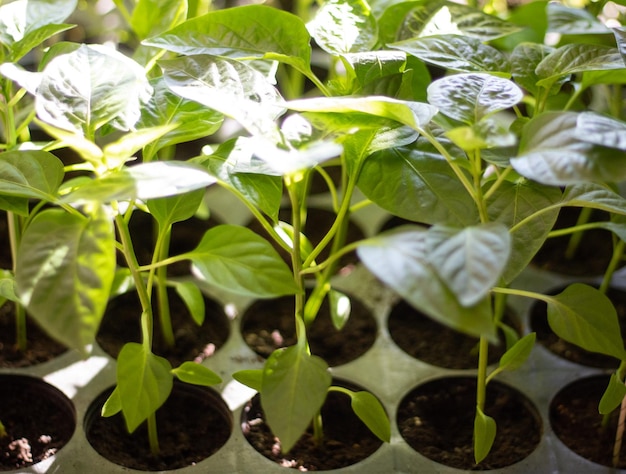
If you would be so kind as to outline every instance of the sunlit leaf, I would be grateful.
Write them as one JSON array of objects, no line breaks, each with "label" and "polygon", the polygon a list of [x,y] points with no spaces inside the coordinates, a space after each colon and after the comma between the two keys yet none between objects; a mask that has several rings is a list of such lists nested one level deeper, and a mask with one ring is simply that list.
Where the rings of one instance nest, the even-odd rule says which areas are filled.
[{"label": "sunlit leaf", "polygon": [[174,375],[180,380],[187,383],[203,386],[212,386],[221,383],[222,379],[214,372],[208,368],[196,362],[187,361],[182,363],[179,367],[172,369],[171,372]]}]

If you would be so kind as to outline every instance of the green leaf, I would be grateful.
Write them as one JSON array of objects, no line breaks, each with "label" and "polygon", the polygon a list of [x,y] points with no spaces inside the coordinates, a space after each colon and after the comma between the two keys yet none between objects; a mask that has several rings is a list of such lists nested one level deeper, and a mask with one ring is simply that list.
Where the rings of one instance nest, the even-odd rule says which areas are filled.
[{"label": "green leaf", "polygon": [[283,113],[283,104],[279,92],[261,73],[240,61],[209,55],[193,55],[170,60],[160,61],[166,83],[173,92],[182,97],[200,103],[236,120],[253,135],[260,135],[277,142],[281,141],[278,128],[274,120]]},{"label": "green leaf", "polygon": [[155,162],[143,163],[106,174],[102,177],[83,184],[64,197],[61,201],[70,203],[93,202],[109,202],[115,200],[126,200],[139,199],[144,201],[182,194],[214,184],[216,180],[201,167],[190,163],[172,161],[168,162]]},{"label": "green leaf", "polygon": [[617,44],[618,49],[623,60],[626,65],[626,28],[622,27],[618,28],[613,28],[612,30],[614,34]]},{"label": "green leaf", "polygon": [[320,48],[332,55],[338,55],[371,50],[377,41],[377,28],[375,19],[371,13],[369,5],[364,0],[330,0],[323,3],[316,13],[314,17],[307,25],[308,30]]},{"label": "green leaf", "polygon": [[548,26],[548,31],[568,35],[593,34],[610,34],[611,30],[595,16],[588,11],[582,8],[572,7],[552,2],[547,4]]},{"label": "green leaf", "polygon": [[220,225],[207,231],[196,249],[184,255],[192,261],[192,269],[200,277],[209,283],[218,287],[241,294],[260,297],[270,297],[297,293],[298,289],[289,268],[268,241],[246,228],[233,225]]},{"label": "green leaf", "polygon": [[298,17],[286,11],[264,5],[248,5],[238,7],[213,11],[205,15],[188,20],[167,32],[142,43],[186,55],[207,54],[252,58],[261,58],[280,61],[293,66],[301,72],[308,74],[310,70],[311,47],[309,34],[302,20]]},{"label": "green leaf", "polygon": [[385,284],[399,294],[413,306],[444,325],[473,336],[484,336],[493,341],[497,341],[495,326],[492,320],[489,298],[485,298],[473,306],[467,307],[460,304],[454,294],[440,278],[429,262],[427,239],[428,235],[427,230],[416,226],[404,226],[390,232],[386,232],[361,242],[357,250],[357,254],[366,267]]},{"label": "green leaf", "polygon": [[586,207],[603,210],[612,213],[626,215],[626,199],[604,186],[599,184],[591,183],[585,183],[568,186],[563,194],[561,202],[565,206]]},{"label": "green leaf", "polygon": [[478,39],[465,36],[453,35],[437,35],[419,38],[415,38],[389,44],[388,47],[406,52],[426,62],[449,70],[461,72],[489,72],[507,76],[510,70],[510,65],[505,55],[493,47],[484,44]]},{"label": "green leaf", "polygon": [[602,45],[584,44],[573,43],[564,45],[553,52],[543,59],[536,68],[536,72],[540,80],[537,84],[546,87],[551,87],[558,79],[568,75],[586,71],[599,70],[625,69],[626,65],[616,48]]},{"label": "green leaf", "polygon": [[41,120],[56,127],[91,137],[97,129],[108,123],[122,130],[130,130],[140,117],[140,105],[149,99],[151,90],[143,68],[133,60],[110,48],[100,45],[83,45],[75,51],[55,57],[47,65],[42,74],[41,82],[37,90],[36,101],[36,108],[38,116]]},{"label": "green leaf", "polygon": [[355,76],[361,86],[371,83],[379,79],[397,74],[403,72],[407,62],[407,58],[405,53],[398,51],[364,51],[362,52],[345,54],[344,59],[351,65],[354,70]]},{"label": "green leaf", "polygon": [[559,188],[544,185],[526,180],[519,180],[515,182],[503,182],[488,201],[488,212],[490,220],[501,223],[510,229],[533,215],[533,218],[511,232],[511,255],[502,276],[504,282],[509,283],[527,267],[532,258],[544,243],[556,220],[559,212],[557,207],[545,212],[539,212],[558,203],[562,197]]},{"label": "green leaf", "polygon": [[[550,54],[554,51],[554,48],[542,44],[525,42],[517,45],[512,52],[510,58],[512,75],[515,81],[521,86],[536,97],[542,89],[536,84],[541,80],[536,71],[537,66]],[[561,85],[568,79],[565,75],[561,80],[557,80],[549,92],[554,95],[559,90]]]},{"label": "green leaf", "polygon": [[596,289],[587,285],[579,283],[574,283],[569,286],[561,293],[547,300],[548,307],[547,311],[549,324],[552,330],[561,338],[586,350],[612,356],[620,360],[626,359],[626,353],[621,335],[617,314],[613,305],[607,296]]},{"label": "green leaf", "polygon": [[116,387],[105,402],[101,410],[101,417],[109,417],[113,416],[122,411],[122,406],[118,388]]},{"label": "green leaf", "polygon": [[626,154],[613,149],[599,146],[584,140],[578,127],[579,114],[574,112],[548,112],[534,118],[525,125],[519,147],[519,155],[511,160],[511,164],[516,171],[526,177],[544,184],[560,186],[594,181],[613,182],[626,178]]},{"label": "green leaf", "polygon": [[10,196],[4,196],[0,195],[0,209],[11,212],[21,216],[28,216],[29,212],[29,198],[21,198]]},{"label": "green leaf", "polygon": [[136,428],[150,416],[158,410],[170,395],[173,384],[172,368],[168,360],[155,355],[142,344],[134,343],[126,343],[117,357],[117,388],[128,433],[134,432]]},{"label": "green leaf", "polygon": [[171,370],[171,373],[177,377],[181,381],[191,384],[205,386],[212,386],[221,383],[222,379],[214,372],[208,368],[198,363],[186,361],[176,368]]},{"label": "green leaf", "polygon": [[489,453],[493,445],[496,434],[496,423],[494,419],[484,414],[482,410],[477,405],[474,426],[474,457],[477,464],[481,462]]},{"label": "green leaf", "polygon": [[164,229],[175,223],[187,220],[194,216],[198,209],[205,195],[205,189],[201,188],[186,193],[162,198],[147,200],[147,206],[151,215],[156,219],[159,224],[160,228]]},{"label": "green leaf", "polygon": [[86,355],[86,346],[93,343],[110,294],[115,270],[115,241],[112,223],[102,208],[94,208],[93,215],[88,218],[56,209],[43,210],[34,218],[23,234],[17,257],[17,269],[15,277],[16,293],[34,319],[55,338],[67,346],[76,349]]},{"label": "green leaf", "polygon": [[30,150],[28,151],[9,151],[0,154],[0,194],[11,196],[37,199],[54,202],[57,196],[58,190],[64,178],[64,165],[56,156],[44,151]]},{"label": "green leaf", "polygon": [[137,152],[160,138],[175,128],[178,124],[167,124],[169,125],[158,126],[149,128],[141,129],[125,134],[120,138],[104,146],[103,152],[106,162],[107,168],[112,169],[120,166],[127,162],[135,159],[133,155]]},{"label": "green leaf", "polygon": [[328,292],[328,296],[331,319],[335,328],[340,331],[347,322],[351,313],[351,305],[350,298],[346,295],[336,290],[332,289]]},{"label": "green leaf", "polygon": [[470,73],[472,74],[458,74],[444,77],[433,82],[428,88],[428,101],[446,115],[452,118],[470,125],[477,123],[484,118],[512,107],[522,100],[524,94],[512,81],[487,74]]},{"label": "green leaf", "polygon": [[432,149],[423,142],[418,142],[418,147],[425,146],[418,151],[405,148],[396,148],[384,150],[374,153],[364,161],[358,184],[359,188],[369,199],[393,214],[415,222],[457,225],[471,225],[478,222],[478,212],[473,201],[446,161]]},{"label": "green leaf", "polygon": [[394,120],[415,129],[420,129],[430,122],[437,110],[432,106],[417,102],[403,101],[381,96],[371,96],[367,97],[320,97],[290,101],[286,104],[290,109],[305,112],[339,113],[346,114],[358,112]]},{"label": "green leaf", "polygon": [[610,378],[609,383],[599,403],[598,410],[601,415],[608,415],[619,406],[620,406],[626,394],[626,386],[614,372]]},{"label": "green leaf", "polygon": [[174,282],[176,292],[180,297],[189,311],[191,316],[195,323],[199,326],[203,324],[205,317],[205,307],[203,295],[199,288],[192,281],[188,281],[184,282]]},{"label": "green leaf", "polygon": [[592,112],[583,112],[578,115],[576,128],[579,133],[582,140],[593,144],[626,151],[626,122],[607,116]]},{"label": "green leaf", "polygon": [[136,126],[139,129],[171,124],[177,124],[177,126],[169,131],[149,145],[147,154],[151,156],[164,147],[209,136],[216,132],[220,127],[223,121],[223,115],[218,112],[195,101],[186,99],[172,92],[161,75],[150,82],[154,92],[151,98],[141,110],[141,116]]},{"label": "green leaf", "polygon": [[314,416],[318,414],[326,398],[328,389],[331,384],[331,377],[326,363],[319,357],[309,354],[304,343],[274,351],[266,362],[263,373],[261,396],[261,402],[268,424],[274,435],[280,439],[282,453],[288,452],[302,435],[310,423]]},{"label": "green leaf", "polygon": [[2,300],[2,303],[0,303],[0,308],[6,300],[17,302],[19,301],[15,293],[15,280],[12,274],[9,270],[0,269],[0,300]]},{"label": "green leaf", "polygon": [[183,0],[138,0],[132,13],[130,24],[134,32],[140,40],[147,37],[161,33],[175,26],[185,20],[187,13],[187,1]]},{"label": "green leaf", "polygon": [[499,280],[509,258],[511,240],[507,229],[504,225],[497,223],[488,223],[461,229],[436,225],[428,229],[426,237],[426,251],[428,262],[441,278],[453,292],[460,303],[466,308],[477,304],[488,295],[491,289]]},{"label": "green leaf", "polygon": [[258,392],[262,390],[263,369],[247,369],[238,371],[232,374],[233,378],[238,381],[238,382],[247,386]]},{"label": "green leaf", "polygon": [[31,50],[40,45],[46,39],[57,33],[72,27],[73,26],[60,24],[76,9],[77,0],[18,0],[13,2],[4,4],[0,8],[0,43],[6,46],[10,52],[8,59],[12,62],[16,62]]},{"label": "green leaf", "polygon": [[492,40],[510,34],[519,30],[518,26],[494,16],[486,14],[479,9],[464,5],[451,2],[444,2],[437,0],[427,0],[429,1],[415,2],[417,6],[408,12],[398,33],[400,39],[448,34],[456,34],[477,38],[484,41]]},{"label": "green leaf", "polygon": [[390,422],[384,408],[378,399],[370,393],[365,391],[350,392],[351,400],[351,406],[354,412],[375,435],[384,442],[390,442],[391,434]]},{"label": "green leaf", "polygon": [[250,148],[245,146],[238,138],[221,143],[213,155],[199,157],[195,162],[205,167],[218,181],[220,185],[229,189],[239,195],[242,199],[260,209],[274,221],[278,220],[278,213],[283,193],[281,176],[272,176],[265,174],[257,174],[238,172],[239,163],[243,160],[251,161]]},{"label": "green leaf", "polygon": [[515,370],[523,365],[528,358],[534,346],[536,338],[536,334],[533,332],[520,339],[500,357],[499,368],[503,370]]}]

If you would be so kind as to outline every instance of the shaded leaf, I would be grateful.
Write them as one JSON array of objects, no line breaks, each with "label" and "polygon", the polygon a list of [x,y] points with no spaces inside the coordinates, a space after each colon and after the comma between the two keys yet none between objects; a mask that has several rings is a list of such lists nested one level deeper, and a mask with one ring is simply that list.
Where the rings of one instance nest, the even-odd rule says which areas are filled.
[{"label": "shaded leaf", "polygon": [[585,9],[581,8],[571,7],[557,3],[551,2],[547,4],[548,26],[548,31],[558,33],[569,35],[588,34],[609,34],[610,30],[595,16]]},{"label": "shaded leaf", "polygon": [[494,419],[489,416],[484,414],[482,410],[477,406],[474,424],[474,458],[477,464],[481,462],[490,452],[496,435],[496,423]]},{"label": "shaded leaf", "polygon": [[197,285],[193,282],[188,281],[186,282],[175,282],[175,288],[176,292],[180,297],[189,311],[190,314],[195,323],[199,326],[203,324],[205,317],[205,307],[203,295]]},{"label": "shaded leaf", "polygon": [[501,356],[499,363],[499,368],[503,370],[515,370],[523,365],[528,358],[534,346],[536,338],[536,333],[530,333],[520,339]]},{"label": "shaded leaf", "polygon": [[27,151],[9,151],[0,154],[0,195],[29,198],[51,201],[55,201],[60,186],[64,177],[64,165],[56,156],[44,151],[31,150]]},{"label": "shaded leaf", "polygon": [[385,442],[390,442],[391,435],[391,431],[389,419],[380,401],[371,393],[365,391],[351,392],[351,406],[354,412],[378,438]]},{"label": "shaded leaf", "polygon": [[598,408],[599,414],[604,415],[608,415],[619,406],[620,406],[626,394],[626,386],[614,372],[610,378],[609,383],[602,396]]}]

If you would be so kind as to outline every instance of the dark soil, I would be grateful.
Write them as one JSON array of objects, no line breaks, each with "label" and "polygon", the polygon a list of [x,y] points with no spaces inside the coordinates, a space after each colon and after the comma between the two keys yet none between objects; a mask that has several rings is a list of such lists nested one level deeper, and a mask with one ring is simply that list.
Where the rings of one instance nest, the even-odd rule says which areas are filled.
[{"label": "dark soil", "polygon": [[[577,249],[572,258],[567,258],[565,254],[570,240],[570,235],[560,237],[548,238],[532,260],[532,264],[539,268],[564,275],[588,277],[602,275],[605,271],[612,256],[613,245],[611,232],[603,229],[595,229],[585,232]],[[566,207],[560,210],[554,229],[568,228],[575,225],[580,213],[580,208]],[[594,210],[590,221],[599,221],[608,220],[608,214],[601,211]]]},{"label": "dark soil", "polygon": [[[330,366],[337,366],[355,359],[365,353],[374,344],[377,334],[377,327],[375,319],[370,311],[355,298],[351,298],[351,315],[344,327],[338,331],[334,326],[331,319],[328,302],[324,301],[316,318],[306,334],[312,353],[323,358]],[[257,354],[267,358],[276,349],[296,344],[295,324],[294,319],[295,305],[293,295],[269,300],[257,300],[247,309],[242,317],[241,331],[245,341]]]},{"label": "dark soil", "polygon": [[[330,392],[322,408],[322,415],[324,430],[324,439],[321,445],[316,444],[310,427],[289,452],[285,454],[281,454],[279,441],[271,432],[265,421],[258,393],[242,410],[242,428],[247,441],[262,455],[282,466],[304,471],[330,470],[345,467],[356,463],[366,458],[376,451],[382,443],[363,423],[354,413],[350,405],[349,396],[335,392]],[[333,384],[342,385],[335,380]]]},{"label": "dark soil", "polygon": [[[568,385],[559,391],[552,401],[550,407],[550,422],[554,432],[565,445],[579,455],[591,461],[607,466],[612,466],[612,458],[613,446],[619,414],[619,408],[610,415],[608,426],[602,427],[603,416],[598,413],[598,404],[608,384],[609,375],[599,375],[593,377],[585,378]],[[621,446],[619,467],[622,469],[626,468],[626,442]]]},{"label": "dark soil", "polygon": [[0,307],[0,368],[10,368],[24,367],[33,365],[48,361],[67,351],[67,348],[48,336],[31,318],[27,317],[27,338],[28,344],[26,350],[22,351],[17,347],[16,342],[15,307],[13,302],[7,302]]},{"label": "dark soil", "polygon": [[[156,222],[150,214],[140,211],[134,211],[128,224],[134,250],[140,265],[148,265],[151,261],[156,241]],[[172,224],[171,240],[169,252],[170,256],[179,255],[192,250],[199,244],[205,232],[219,223],[212,217],[207,220],[194,217],[187,220]],[[186,260],[172,264],[167,267],[168,276],[190,275],[190,261]],[[125,258],[119,253],[118,258],[118,264],[126,266]]]},{"label": "dark soil", "polygon": [[491,452],[479,465],[475,465],[473,449],[473,430],[476,402],[476,379],[468,377],[448,377],[431,381],[419,386],[404,397],[399,406],[397,416],[397,425],[402,436],[411,447],[430,459],[442,464],[460,469],[471,470],[486,470],[506,467],[520,461],[530,455],[541,441],[542,425],[540,415],[530,401],[516,390],[493,380],[488,386],[485,413],[495,419],[497,426],[497,434]]},{"label": "dark soil", "polygon": [[[173,290],[168,290],[171,315],[175,339],[175,347],[169,347],[165,344],[156,311],[155,318],[153,349],[154,353],[168,359],[175,367],[186,361],[194,360],[198,362],[210,356],[225,343],[229,336],[230,328],[228,319],[220,305],[207,297],[204,297],[205,307],[205,320],[201,326],[196,325],[183,302]],[[140,325],[141,309],[139,299],[136,292],[132,291],[116,297],[110,300],[96,337],[97,341],[104,350],[113,357],[117,357],[124,344],[128,342],[141,342],[141,329]]]},{"label": "dark soil", "polygon": [[[302,233],[306,236],[314,247],[322,240],[333,225],[336,215],[334,212],[328,210],[316,208],[309,208],[307,212],[307,219]],[[260,235],[268,239],[284,260],[291,267],[291,256],[271,239],[256,219],[247,224],[249,228]],[[345,243],[353,243],[366,237],[361,229],[354,221],[348,220]],[[339,259],[338,270],[339,273],[349,272],[351,268],[359,261],[356,252],[350,252]],[[279,220],[286,222],[291,223],[291,209],[281,209],[279,213]],[[331,243],[324,249],[316,259],[317,263],[320,263],[327,259],[329,255]]]},{"label": "dark soil", "polygon": [[[607,355],[587,351],[558,337],[551,329],[548,323],[547,316],[547,306],[545,302],[536,301],[531,308],[530,315],[530,325],[532,329],[537,335],[537,342],[541,344],[553,353],[565,359],[585,366],[612,369],[616,368],[620,363],[617,359]],[[610,288],[607,295],[614,305],[617,312],[621,328],[622,338],[626,339],[626,292]],[[551,293],[558,294],[565,288],[561,288]]]},{"label": "dark soil", "polygon": [[19,375],[5,374],[0,376],[0,417],[9,436],[0,438],[0,471],[8,471],[23,468],[49,458],[67,444],[75,431],[76,415],[72,402],[56,388],[39,379]]},{"label": "dark soil", "polygon": [[113,389],[108,390],[99,396],[92,404],[85,419],[85,431],[88,441],[97,452],[112,462],[130,468],[147,471],[171,470],[193,465],[217,452],[228,440],[232,431],[232,416],[225,403],[216,392],[208,388],[179,383],[175,383],[171,395],[156,414],[160,453],[157,457],[150,453],[147,431],[144,423],[132,434],[128,434],[122,414],[107,418],[99,416],[102,406]]},{"label": "dark soil", "polygon": [[[429,364],[450,369],[467,369],[476,368],[478,361],[478,349],[479,339],[456,331],[435,321],[402,300],[392,310],[388,319],[388,327],[391,337],[398,346],[411,356]],[[489,344],[488,363],[493,364],[502,356],[506,349],[503,335],[500,334],[500,345]],[[519,325],[512,321],[512,316],[507,314],[504,320],[508,325],[515,328]]]}]

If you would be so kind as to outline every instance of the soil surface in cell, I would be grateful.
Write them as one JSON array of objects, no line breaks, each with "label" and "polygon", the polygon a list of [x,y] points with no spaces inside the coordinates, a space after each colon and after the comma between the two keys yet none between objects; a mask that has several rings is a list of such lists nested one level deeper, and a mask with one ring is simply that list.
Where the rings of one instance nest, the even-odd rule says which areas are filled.
[{"label": "soil surface in cell", "polygon": [[15,470],[38,463],[56,454],[70,439],[75,430],[76,416],[71,402],[59,391],[41,380],[28,377],[5,374],[0,376],[0,417],[8,435],[0,437],[0,471],[8,471]]},{"label": "soil surface in cell", "polygon": [[[611,467],[613,466],[613,450],[619,413],[619,408],[613,411],[609,417],[607,426],[603,426],[603,416],[598,413],[598,405],[601,398],[608,385],[609,377],[604,375],[582,379],[564,387],[553,399],[550,406],[550,422],[554,432],[568,448],[585,458],[596,463]],[[621,447],[617,468],[626,469],[626,442]]]},{"label": "soil surface in cell", "polygon": [[[185,361],[195,361],[199,362],[210,356],[225,343],[229,336],[229,321],[219,304],[208,298],[204,297],[205,309],[205,318],[203,324],[199,326],[195,323],[183,302],[173,290],[168,290],[172,323],[175,340],[175,344],[173,348],[166,344],[158,317],[158,312],[154,311],[155,318],[153,348],[153,352],[169,360],[175,368]],[[105,351],[113,357],[117,357],[124,344],[128,342],[141,342],[141,307],[138,296],[133,290],[111,299],[107,307],[97,335],[96,340]]]},{"label": "soil surface in cell", "polygon": [[480,464],[475,465],[473,446],[473,431],[476,403],[476,382],[474,378],[466,377],[450,377],[431,381],[417,387],[404,398],[399,406],[396,419],[399,430],[402,436],[412,448],[430,459],[442,464],[463,470],[488,470],[506,467],[520,461],[530,455],[540,442],[542,431],[540,415],[529,400],[518,391],[496,381],[491,381],[488,386],[485,413],[496,420],[497,434],[490,453]]},{"label": "soil surface in cell", "polygon": [[352,465],[368,457],[376,451],[382,443],[363,423],[354,413],[350,405],[350,398],[344,394],[330,392],[322,409],[324,440],[320,445],[315,443],[312,428],[309,428],[288,453],[281,453],[280,442],[271,432],[265,420],[258,395],[254,397],[242,411],[242,427],[244,435],[250,444],[265,457],[272,460],[281,466],[293,468],[302,471],[332,470]]},{"label": "soil surface in cell", "polygon": [[147,471],[171,470],[193,465],[217,452],[229,439],[232,429],[232,417],[227,407],[216,392],[206,388],[175,383],[171,395],[156,415],[160,451],[158,455],[151,454],[145,422],[130,435],[121,414],[106,418],[100,416],[100,409],[110,393],[110,390],[103,393],[92,405],[86,421],[85,431],[88,441],[97,452],[112,462],[130,468]]},{"label": "soil surface in cell", "polygon": [[[331,366],[344,364],[364,354],[374,344],[377,334],[377,324],[371,312],[355,298],[350,298],[351,309],[350,317],[341,330],[337,330],[332,321],[327,300],[324,301],[315,320],[307,332],[307,337],[312,353],[322,358]],[[257,300],[245,312],[242,318],[241,329],[245,342],[258,354],[266,358],[276,349],[296,344],[296,338],[294,317],[295,305],[293,295],[269,300]]]}]

